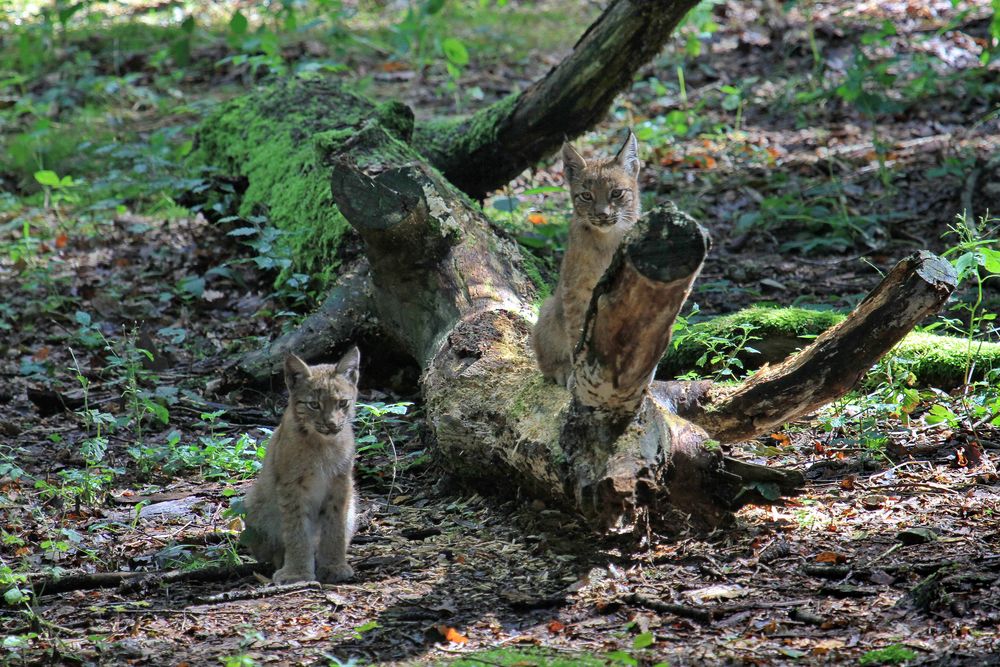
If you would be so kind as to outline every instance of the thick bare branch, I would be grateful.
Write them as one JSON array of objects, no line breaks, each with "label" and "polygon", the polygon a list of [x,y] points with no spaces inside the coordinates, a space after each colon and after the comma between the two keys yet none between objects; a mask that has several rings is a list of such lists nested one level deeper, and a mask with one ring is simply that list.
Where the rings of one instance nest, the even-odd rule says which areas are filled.
[{"label": "thick bare branch", "polygon": [[518,174],[558,148],[564,139],[576,137],[603,120],[615,97],[629,86],[639,68],[658,54],[677,25],[698,0],[613,0],[598,19],[579,40],[567,58],[522,93],[509,97],[465,119],[424,122],[415,127],[414,144],[455,185],[474,198],[481,198],[488,192],[504,185]]}]

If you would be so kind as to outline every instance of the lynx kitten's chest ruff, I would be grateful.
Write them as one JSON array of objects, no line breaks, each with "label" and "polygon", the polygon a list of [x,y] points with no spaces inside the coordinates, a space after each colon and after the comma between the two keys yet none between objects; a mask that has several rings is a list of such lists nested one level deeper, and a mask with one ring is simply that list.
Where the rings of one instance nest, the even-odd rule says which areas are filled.
[{"label": "lynx kitten's chest ruff", "polygon": [[565,173],[573,204],[567,248],[561,264],[558,283],[552,295],[543,303],[532,337],[532,342],[539,368],[546,378],[562,385],[567,385],[572,369],[574,349],[580,338],[587,309],[595,286],[609,265],[621,240],[638,219],[640,208],[638,185],[639,162],[637,140],[630,130],[626,142],[613,158],[586,162],[568,142],[562,149]]},{"label": "lynx kitten's chest ruff", "polygon": [[354,573],[346,558],[346,551],[354,530],[355,505],[352,472],[355,450],[352,422],[357,391],[359,352],[354,347],[335,365],[309,366],[293,354],[285,359],[285,378],[290,392],[289,403],[279,426],[273,434],[258,478],[245,499],[247,528],[242,537],[258,560],[271,563],[276,569],[272,580],[277,584],[316,580],[334,582],[350,578]]}]

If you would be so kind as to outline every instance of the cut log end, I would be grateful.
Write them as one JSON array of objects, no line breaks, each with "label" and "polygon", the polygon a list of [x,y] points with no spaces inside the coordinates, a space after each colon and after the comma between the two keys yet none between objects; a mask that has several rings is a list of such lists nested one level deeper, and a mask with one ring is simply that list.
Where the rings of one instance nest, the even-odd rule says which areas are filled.
[{"label": "cut log end", "polygon": [[706,231],[691,218],[670,205],[654,209],[639,222],[619,249],[606,273],[596,287],[585,322],[583,335],[576,351],[574,395],[581,406],[613,412],[625,418],[634,413],[670,339],[672,327],[708,252],[710,242]]}]

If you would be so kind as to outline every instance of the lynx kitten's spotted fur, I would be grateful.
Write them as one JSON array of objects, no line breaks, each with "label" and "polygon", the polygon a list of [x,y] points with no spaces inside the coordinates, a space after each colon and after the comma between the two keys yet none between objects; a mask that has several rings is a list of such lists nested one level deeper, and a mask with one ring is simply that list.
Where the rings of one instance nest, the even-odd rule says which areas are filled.
[{"label": "lynx kitten's spotted fur", "polygon": [[609,265],[618,246],[626,233],[636,222],[640,213],[638,177],[640,167],[637,140],[630,130],[625,143],[613,158],[585,161],[569,143],[563,144],[562,153],[565,173],[573,204],[573,215],[570,223],[568,245],[561,265],[558,283],[552,295],[543,303],[532,339],[538,365],[545,377],[561,385],[567,385],[572,369],[574,349],[580,338],[585,316],[595,286]]},{"label": "lynx kitten's spotted fur", "polygon": [[247,528],[243,539],[258,560],[275,565],[273,581],[277,584],[316,580],[332,583],[353,577],[353,571],[346,559],[347,546],[353,534],[355,505],[352,475],[355,447],[352,425],[357,391],[359,351],[352,347],[336,365],[308,365],[293,354],[285,359],[285,380],[290,392],[289,403],[279,426],[273,433],[260,474],[245,500]]}]

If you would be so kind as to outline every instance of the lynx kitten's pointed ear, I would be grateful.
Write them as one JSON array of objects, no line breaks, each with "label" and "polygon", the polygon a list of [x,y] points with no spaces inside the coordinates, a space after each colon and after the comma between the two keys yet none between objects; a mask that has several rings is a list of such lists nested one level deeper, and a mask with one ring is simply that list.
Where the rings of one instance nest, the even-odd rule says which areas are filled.
[{"label": "lynx kitten's pointed ear", "polygon": [[284,366],[284,371],[286,384],[289,390],[293,390],[303,381],[310,376],[310,370],[308,365],[296,355],[290,353],[285,357]]},{"label": "lynx kitten's pointed ear", "polygon": [[350,382],[356,385],[359,377],[359,369],[360,355],[358,347],[354,346],[347,351],[337,364],[336,370],[338,374],[347,377]]},{"label": "lynx kitten's pointed ear", "polygon": [[637,178],[640,167],[640,163],[638,153],[638,142],[633,132],[629,128],[627,137],[624,144],[616,155],[615,160],[625,171]]},{"label": "lynx kitten's pointed ear", "polygon": [[561,154],[564,165],[564,173],[567,181],[575,180],[586,167],[586,162],[570,143],[565,142],[562,147]]}]

